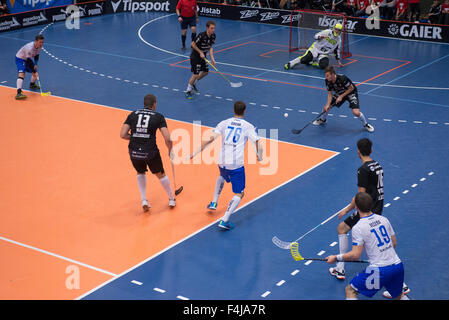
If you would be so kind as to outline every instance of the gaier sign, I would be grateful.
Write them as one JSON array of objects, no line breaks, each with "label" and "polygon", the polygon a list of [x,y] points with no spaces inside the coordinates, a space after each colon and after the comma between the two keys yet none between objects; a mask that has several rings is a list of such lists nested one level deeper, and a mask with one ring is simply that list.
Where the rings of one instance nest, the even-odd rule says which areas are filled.
[{"label": "gaier sign", "polygon": [[388,31],[392,36],[400,35],[404,37],[415,39],[425,39],[442,40],[442,28],[438,26],[425,25],[409,24],[402,24],[400,27],[396,24],[392,24],[388,27]]}]

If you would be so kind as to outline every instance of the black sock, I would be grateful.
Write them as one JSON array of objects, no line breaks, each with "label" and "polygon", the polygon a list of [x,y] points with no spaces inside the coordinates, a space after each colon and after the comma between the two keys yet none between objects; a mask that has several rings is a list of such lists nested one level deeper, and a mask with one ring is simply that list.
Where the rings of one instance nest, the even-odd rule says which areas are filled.
[{"label": "black sock", "polygon": [[22,91],[22,89],[17,89],[17,94],[20,94]]},{"label": "black sock", "polygon": [[191,36],[192,41],[194,41],[196,37],[196,33],[192,33]]},{"label": "black sock", "polygon": [[185,47],[186,37],[186,35],[182,35],[182,43],[183,47]]}]

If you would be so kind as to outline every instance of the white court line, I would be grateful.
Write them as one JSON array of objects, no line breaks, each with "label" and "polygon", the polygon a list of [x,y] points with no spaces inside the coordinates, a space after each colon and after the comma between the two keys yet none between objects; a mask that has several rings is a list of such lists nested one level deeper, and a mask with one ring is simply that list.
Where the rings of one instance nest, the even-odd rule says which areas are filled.
[{"label": "white court line", "polygon": [[284,280],[279,281],[276,285],[277,286],[281,286],[287,281]]},{"label": "white court line", "polygon": [[153,289],[153,290],[161,293],[165,293],[166,291],[162,289],[156,287],[154,288]]},{"label": "white court line", "polygon": [[267,291],[260,296],[264,298],[266,297],[272,292],[269,291]]},{"label": "white court line", "polygon": [[141,286],[143,283],[135,280],[132,280],[131,283]]},{"label": "white court line", "polygon": [[333,247],[339,243],[337,242],[333,242],[329,245],[332,247]]},{"label": "white court line", "polygon": [[301,271],[297,269],[295,270],[290,274],[293,276],[294,276]]},{"label": "white court line", "polygon": [[117,274],[86,264],[66,257],[53,253],[49,251],[45,250],[29,245],[16,241],[0,236],[0,240],[1,240],[20,246],[36,251],[42,253],[52,256],[56,258],[70,262],[90,269],[115,277],[117,276]]},{"label": "white court line", "polygon": [[322,255],[327,251],[322,250],[316,255],[320,256]]},{"label": "white court line", "polygon": [[188,300],[190,299],[183,296],[178,295],[177,298],[181,300]]}]

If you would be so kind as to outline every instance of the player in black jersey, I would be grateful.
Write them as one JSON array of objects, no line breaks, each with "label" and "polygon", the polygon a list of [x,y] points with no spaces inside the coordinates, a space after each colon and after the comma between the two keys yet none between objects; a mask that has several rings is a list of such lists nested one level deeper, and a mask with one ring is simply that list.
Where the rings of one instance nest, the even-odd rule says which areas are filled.
[{"label": "player in black jersey", "polygon": [[198,90],[196,86],[196,82],[203,78],[207,75],[209,70],[205,59],[208,52],[210,56],[211,64],[215,66],[215,61],[213,51],[213,45],[216,39],[215,30],[215,22],[209,20],[206,24],[206,31],[200,32],[191,45],[192,49],[190,57],[192,75],[188,83],[186,91],[186,96],[189,100],[193,98],[193,91],[198,92]]},{"label": "player in black jersey", "polygon": [[141,196],[143,210],[148,211],[150,207],[146,194],[146,173],[148,167],[152,173],[158,177],[161,184],[169,197],[169,207],[175,207],[176,203],[170,184],[169,178],[165,174],[162,161],[159,150],[156,143],[156,130],[160,130],[164,139],[171,158],[172,158],[172,143],[165,119],[163,115],[155,111],[157,106],[157,98],[153,95],[149,94],[144,97],[144,108],[130,113],[127,118],[122,127],[120,135],[124,140],[129,140],[128,148],[131,161],[133,166],[137,172],[137,181]]},{"label": "player in black jersey", "polygon": [[[370,156],[372,152],[372,142],[366,138],[362,138],[357,143],[357,153],[362,162],[362,166],[358,167],[357,178],[358,192],[365,192],[369,194],[373,200],[373,204],[371,210],[374,213],[381,215],[382,213],[384,196],[383,183],[383,168],[378,162],[373,160]],[[348,233],[360,219],[359,213],[356,210],[352,215],[339,224],[337,228],[339,243],[340,254],[348,253]],[[330,268],[329,270],[331,274],[342,280],[345,278],[344,266],[344,262],[338,262],[335,268]],[[343,209],[339,212],[338,217],[340,219],[355,208],[355,198],[353,197],[350,203]]]},{"label": "player in black jersey", "polygon": [[374,127],[366,121],[365,117],[362,112],[360,112],[358,92],[356,87],[349,78],[341,74],[337,74],[332,66],[328,66],[325,70],[325,82],[328,93],[327,102],[323,109],[323,115],[312,123],[315,125],[320,125],[326,123],[326,117],[332,105],[339,107],[346,101],[349,101],[349,106],[352,110],[353,115],[361,120],[365,129],[370,132],[374,132]]}]

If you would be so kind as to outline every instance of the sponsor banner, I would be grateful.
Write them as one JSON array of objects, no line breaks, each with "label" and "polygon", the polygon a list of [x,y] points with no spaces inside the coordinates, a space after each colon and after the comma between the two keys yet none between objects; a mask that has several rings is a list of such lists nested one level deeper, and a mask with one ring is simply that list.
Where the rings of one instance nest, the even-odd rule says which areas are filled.
[{"label": "sponsor banner", "polygon": [[[342,23],[343,19],[336,17],[317,14],[296,14],[292,16],[290,11],[286,10],[282,10],[248,7],[230,6],[204,2],[198,2],[198,11],[200,16],[215,18],[264,23],[289,26],[291,24],[298,25],[298,20],[302,18],[302,25],[306,28],[320,30],[333,27],[336,23]],[[346,21],[346,29],[348,33],[413,40],[427,41],[449,43],[449,26],[424,24],[382,20],[378,21],[352,17],[348,17]]]},{"label": "sponsor banner", "polygon": [[[43,10],[38,10],[2,16],[0,18],[0,32],[8,31],[22,28],[36,25],[52,23],[52,22],[65,21],[72,13],[72,11],[67,10],[67,5],[65,6],[48,8]],[[95,16],[104,14],[104,0],[96,1],[76,4],[79,10],[79,17],[81,18]]]},{"label": "sponsor banner", "polygon": [[29,11],[45,9],[52,7],[68,5],[72,4],[72,0],[7,0],[6,3],[9,9],[12,14],[16,13],[20,13]]},{"label": "sponsor banner", "polygon": [[175,12],[178,0],[107,0],[105,10],[106,8],[106,13],[133,12]]}]

